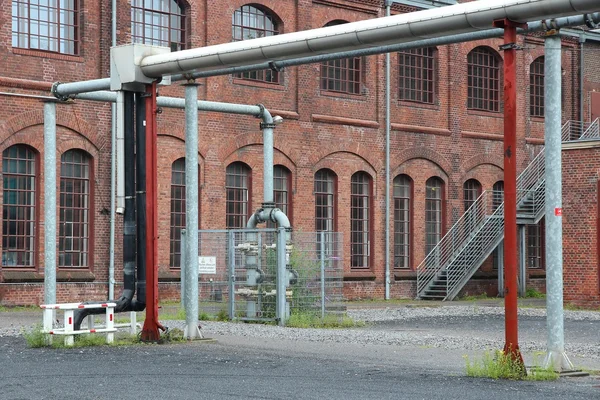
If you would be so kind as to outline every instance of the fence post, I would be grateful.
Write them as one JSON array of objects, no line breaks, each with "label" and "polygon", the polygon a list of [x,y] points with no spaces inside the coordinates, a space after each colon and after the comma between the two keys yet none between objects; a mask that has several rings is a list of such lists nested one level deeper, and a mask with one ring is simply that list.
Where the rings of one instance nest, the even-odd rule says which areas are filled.
[{"label": "fence post", "polygon": [[286,232],[284,227],[278,227],[277,244],[277,263],[276,286],[276,316],[279,326],[285,326],[286,318],[286,286],[285,282],[286,278]]},{"label": "fence post", "polygon": [[181,307],[185,310],[185,276],[186,272],[185,268],[186,238],[186,230],[182,228],[180,239],[180,297]]},{"label": "fence post", "polygon": [[319,232],[321,244],[320,249],[320,257],[321,279],[321,315],[323,319],[325,316],[325,231]]},{"label": "fence post", "polygon": [[227,232],[228,237],[227,244],[227,250],[229,258],[229,277],[228,281],[229,285],[229,319],[232,320],[234,319],[235,304],[234,305],[235,299],[235,237],[234,232],[231,230]]}]

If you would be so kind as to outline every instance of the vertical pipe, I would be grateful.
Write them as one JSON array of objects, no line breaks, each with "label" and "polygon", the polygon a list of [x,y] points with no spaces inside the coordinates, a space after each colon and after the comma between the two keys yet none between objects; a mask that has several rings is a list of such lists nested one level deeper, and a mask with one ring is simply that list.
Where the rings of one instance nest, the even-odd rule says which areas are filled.
[{"label": "vertical pipe", "polygon": [[501,241],[497,248],[498,266],[498,291],[500,297],[504,297],[504,241]]},{"label": "vertical pipe", "polygon": [[123,214],[125,205],[124,184],[125,179],[124,156],[125,149],[124,140],[124,91],[117,91],[116,110],[116,162],[117,166],[116,177],[116,213]]},{"label": "vertical pipe", "polygon": [[45,223],[44,227],[45,237],[44,241],[45,251],[45,257],[44,280],[45,285],[44,300],[45,304],[56,304],[56,275],[57,257],[56,252],[57,244],[56,239],[57,231],[56,210],[57,212],[56,197],[57,184],[56,177],[56,104],[52,101],[44,102],[44,217]]},{"label": "vertical pipe", "polygon": [[273,145],[274,141],[273,136],[274,124],[272,116],[267,109],[263,109],[261,128],[263,131],[263,145],[264,161],[263,165],[264,169],[263,203],[273,203],[274,199],[273,190]]},{"label": "vertical pipe", "polygon": [[[579,88],[579,99],[580,105],[579,116],[579,120],[583,123],[585,118],[584,111],[584,82],[585,62],[584,51],[585,37],[583,33],[579,36],[580,50],[580,55]],[[591,115],[590,118],[591,121]]]},{"label": "vertical pipe", "polygon": [[519,269],[518,292],[519,296],[524,297],[526,293],[526,244],[525,229],[526,225],[518,225],[518,231],[519,239],[518,237],[519,247]]},{"label": "vertical pipe", "polygon": [[320,258],[321,280],[321,315],[323,319],[325,316],[325,244],[325,231],[319,232],[321,245],[320,248]]},{"label": "vertical pipe", "polygon": [[553,35],[545,38],[545,179],[546,183],[545,206],[546,239],[547,321],[548,352],[545,361],[545,367],[550,367],[557,371],[572,370],[573,366],[566,355],[564,346],[563,293],[562,211],[561,138],[561,44],[560,37]]},{"label": "vertical pipe", "polygon": [[516,24],[506,19],[500,23],[504,29],[504,43],[507,47],[504,52],[504,157],[505,207],[504,211],[505,225],[504,256],[505,266],[505,354],[510,354],[512,358],[524,365],[519,349],[518,341],[517,266],[517,244],[516,235],[517,231],[516,216],[516,181],[517,177],[516,136],[517,120],[516,87],[516,51],[514,47],[517,41]]},{"label": "vertical pipe", "polygon": [[186,286],[185,282],[186,266],[185,260],[186,246],[186,230],[182,229],[180,238],[180,299],[181,307],[185,310],[185,296]]},{"label": "vertical pipe", "polygon": [[136,248],[137,246],[136,233],[135,184],[135,146],[134,131],[135,127],[134,122],[135,111],[134,102],[134,92],[123,92],[123,113],[124,119],[121,123],[123,124],[124,134],[123,142],[124,150],[123,155],[124,159],[124,163],[121,168],[124,170],[124,207],[123,226],[123,260],[124,290],[122,296],[122,301],[119,301],[117,312],[128,309],[135,292],[135,280]]},{"label": "vertical pipe", "polygon": [[[117,121],[116,104],[111,102],[111,186],[110,199],[111,203],[110,210],[110,222],[109,245],[109,262],[108,285],[108,299],[114,299],[114,273],[115,269],[114,262],[115,240],[116,194],[116,141]],[[117,21],[117,0],[111,0],[111,45],[116,47]]]},{"label": "vertical pipe", "polygon": [[136,218],[137,250],[136,271],[137,275],[136,296],[136,304],[135,311],[143,310],[146,300],[146,267],[147,263],[146,252],[146,233],[147,218],[145,206],[147,201],[147,195],[146,191],[147,183],[147,178],[145,166],[146,162],[146,107],[144,95],[140,93],[135,93],[136,125],[136,150],[135,159],[136,163],[135,167],[136,177]]},{"label": "vertical pipe", "polygon": [[185,85],[185,147],[186,151],[185,164],[186,208],[186,233],[187,237],[185,250],[186,274],[185,278],[186,284],[185,302],[186,316],[186,337],[191,340],[197,337],[196,333],[198,324],[198,212],[198,112],[197,103],[198,99],[197,84],[190,82]]},{"label": "vertical pipe", "polygon": [[[391,122],[390,109],[390,80],[391,76],[390,69],[390,53],[386,53],[385,56],[385,138],[385,186],[385,268],[385,299],[390,300],[390,188],[390,126]],[[390,16],[391,12],[391,1],[386,0],[386,16]]]},{"label": "vertical pipe", "polygon": [[278,227],[277,244],[277,263],[276,286],[277,299],[276,304],[276,318],[277,316],[279,326],[285,326],[286,320],[286,271],[286,228],[280,226]]},{"label": "vertical pipe", "polygon": [[228,262],[228,272],[229,276],[228,280],[229,290],[229,300],[228,304],[229,314],[229,319],[233,321],[235,314],[235,234],[233,230],[227,231],[227,238],[226,242],[227,246]]}]

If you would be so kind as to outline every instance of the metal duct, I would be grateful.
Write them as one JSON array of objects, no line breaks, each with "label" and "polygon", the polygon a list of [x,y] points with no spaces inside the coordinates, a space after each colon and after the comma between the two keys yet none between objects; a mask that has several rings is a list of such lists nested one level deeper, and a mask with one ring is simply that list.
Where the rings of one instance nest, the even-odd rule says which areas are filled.
[{"label": "metal duct", "polygon": [[182,72],[207,71],[224,67],[250,65],[260,62],[303,57],[319,54],[343,51],[413,41],[418,39],[438,37],[492,28],[493,21],[507,19],[516,22],[523,22],[600,11],[599,0],[489,0],[478,1],[438,8],[310,30],[243,41],[222,44],[145,57],[141,62],[142,72],[149,77],[158,77]]}]

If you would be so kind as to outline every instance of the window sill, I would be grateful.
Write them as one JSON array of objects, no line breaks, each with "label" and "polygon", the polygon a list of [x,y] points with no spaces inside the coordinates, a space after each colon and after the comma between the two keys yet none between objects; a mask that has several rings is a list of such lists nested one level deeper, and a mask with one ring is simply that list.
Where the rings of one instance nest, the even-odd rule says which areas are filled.
[{"label": "window sill", "polygon": [[396,269],[393,271],[394,281],[415,280],[417,277],[417,272],[411,269]]},{"label": "window sill", "polygon": [[352,99],[361,101],[365,101],[367,97],[361,94],[355,94],[344,92],[340,92],[325,90],[321,90],[321,95],[325,97],[343,98],[348,99]]},{"label": "window sill", "polygon": [[479,110],[469,109],[467,109],[467,115],[480,116],[494,118],[502,119],[504,114],[503,115],[503,110],[498,111],[496,112]]},{"label": "window sill", "polygon": [[371,271],[367,270],[360,270],[356,271],[352,271],[348,273],[344,273],[343,280],[346,281],[360,281],[375,280],[376,278],[375,274]]},{"label": "window sill", "polygon": [[529,278],[536,279],[546,278],[546,273],[545,269],[541,268],[537,268],[533,269],[529,268],[528,270]]},{"label": "window sill", "polygon": [[545,123],[545,119],[544,117],[532,116],[530,117],[532,122],[544,124]]},{"label": "window sill", "polygon": [[246,79],[238,78],[233,78],[233,84],[244,86],[274,90],[280,91],[284,91],[285,87],[280,83],[271,83],[255,80]]},{"label": "window sill", "polygon": [[398,100],[397,102],[399,106],[406,107],[424,109],[428,109],[438,111],[440,110],[439,104],[425,103],[414,101],[402,100]]},{"label": "window sill", "polygon": [[25,270],[16,270],[18,271],[8,270],[4,266],[2,273],[3,282],[8,283],[36,282],[44,282],[44,275],[39,273],[35,269]]},{"label": "window sill", "polygon": [[159,281],[162,282],[179,282],[181,279],[180,269],[178,268],[164,267],[159,267],[158,276]]},{"label": "window sill", "polygon": [[90,282],[96,279],[95,275],[89,270],[75,270],[61,269],[57,271],[57,282]]},{"label": "window sill", "polygon": [[50,59],[55,59],[74,62],[82,63],[84,62],[84,58],[80,56],[71,55],[39,50],[35,50],[19,48],[14,48],[13,46],[12,50],[13,54],[45,58]]}]

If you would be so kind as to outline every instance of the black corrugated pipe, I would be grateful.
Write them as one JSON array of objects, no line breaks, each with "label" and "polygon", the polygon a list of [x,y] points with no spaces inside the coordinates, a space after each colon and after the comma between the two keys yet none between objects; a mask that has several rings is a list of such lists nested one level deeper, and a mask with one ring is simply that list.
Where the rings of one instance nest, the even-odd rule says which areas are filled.
[{"label": "black corrugated pipe", "polygon": [[132,311],[141,311],[145,309],[146,301],[146,170],[145,166],[146,162],[146,130],[145,126],[146,118],[146,107],[145,94],[141,93],[136,93],[135,101],[136,105],[136,203],[137,249],[137,286],[136,299],[132,301]]},{"label": "black corrugated pipe", "polygon": [[[123,281],[124,286],[122,295],[116,301],[115,313],[132,310],[132,300],[135,293],[136,279],[135,275],[136,261],[136,212],[135,208],[136,204],[135,195],[135,144],[134,119],[135,113],[133,92],[124,91],[124,165],[119,167],[125,169],[125,206],[123,228],[123,272],[124,276]],[[74,329],[78,330],[86,316],[105,313],[105,309],[84,309],[78,311],[74,317]],[[136,302],[135,307],[139,306]]]}]

